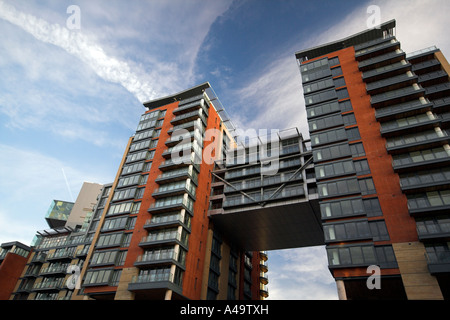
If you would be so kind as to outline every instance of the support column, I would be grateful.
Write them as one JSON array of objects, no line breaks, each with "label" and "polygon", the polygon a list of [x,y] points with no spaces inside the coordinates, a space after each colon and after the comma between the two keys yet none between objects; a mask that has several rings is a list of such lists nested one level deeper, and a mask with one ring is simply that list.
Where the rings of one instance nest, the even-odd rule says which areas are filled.
[{"label": "support column", "polygon": [[345,287],[344,281],[342,280],[336,280],[336,283],[338,295],[339,300],[347,300],[346,292]]},{"label": "support column", "polygon": [[167,290],[165,294],[165,296],[164,300],[171,300],[172,296],[172,290]]},{"label": "support column", "polygon": [[409,242],[405,243],[394,243],[393,247],[402,279],[405,290],[408,300],[443,300],[443,296],[436,278],[429,273],[425,255],[426,251],[424,245],[420,242]]}]

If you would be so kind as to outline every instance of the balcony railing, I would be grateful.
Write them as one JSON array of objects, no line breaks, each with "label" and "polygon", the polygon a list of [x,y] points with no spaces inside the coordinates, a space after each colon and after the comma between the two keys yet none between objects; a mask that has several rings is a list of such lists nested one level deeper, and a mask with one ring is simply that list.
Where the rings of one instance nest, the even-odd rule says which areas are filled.
[{"label": "balcony railing", "polygon": [[371,101],[372,107],[377,108],[386,106],[389,102],[391,104],[394,103],[400,103],[408,99],[410,100],[414,98],[418,98],[424,95],[425,91],[420,85],[414,84],[414,85],[403,88],[390,91],[381,94],[375,95],[371,97]]},{"label": "balcony railing", "polygon": [[60,278],[58,279],[52,280],[40,282],[41,283],[36,283],[34,284],[32,289],[33,291],[50,290],[60,290],[64,285],[64,278]]},{"label": "balcony railing", "polygon": [[176,230],[171,231],[167,231],[156,232],[150,233],[147,237],[144,236],[139,244],[142,248],[151,247],[156,245],[167,244],[179,244],[186,248],[188,244],[188,235],[185,231],[181,232]]}]

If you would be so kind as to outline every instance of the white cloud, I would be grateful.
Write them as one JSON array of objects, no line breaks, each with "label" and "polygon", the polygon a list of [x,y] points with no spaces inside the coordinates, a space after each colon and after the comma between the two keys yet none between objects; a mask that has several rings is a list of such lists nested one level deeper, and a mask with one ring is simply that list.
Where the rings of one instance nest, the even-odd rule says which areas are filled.
[{"label": "white cloud", "polygon": [[269,276],[269,300],[333,300],[337,299],[337,292],[334,280],[328,268],[325,247],[316,247],[270,251],[268,263],[269,267],[268,278]]},{"label": "white cloud", "polygon": [[137,77],[131,70],[129,65],[125,62],[114,58],[107,55],[104,50],[89,37],[80,32],[71,31],[65,27],[57,24],[50,24],[44,20],[32,15],[18,11],[12,6],[0,0],[0,18],[5,20],[21,28],[32,35],[38,40],[58,46],[80,59],[91,67],[96,73],[100,77],[107,81],[120,84],[136,96],[141,102],[157,95],[153,88],[152,84]]}]

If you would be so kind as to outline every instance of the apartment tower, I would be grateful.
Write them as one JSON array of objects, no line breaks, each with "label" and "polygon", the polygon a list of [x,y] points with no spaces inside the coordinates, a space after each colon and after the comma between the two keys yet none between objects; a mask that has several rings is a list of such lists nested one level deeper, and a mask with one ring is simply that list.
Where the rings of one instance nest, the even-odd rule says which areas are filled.
[{"label": "apartment tower", "polygon": [[[341,40],[297,52],[296,56],[300,69],[309,127],[322,221],[330,271],[335,279],[341,299],[436,299],[449,298],[450,278],[449,249],[450,223],[448,211],[450,207],[450,152],[448,126],[450,102],[449,65],[439,50],[433,47],[409,54],[404,52],[395,36],[395,19],[375,29],[368,30]],[[367,269],[372,265],[379,267],[381,275],[381,288],[371,288],[366,281],[375,269]]]},{"label": "apartment tower", "polygon": [[[209,200],[211,192],[211,173],[215,161],[221,157],[228,144],[233,144],[232,124],[208,82],[182,92],[145,103],[146,111],[141,117],[135,134],[130,138],[114,182],[103,190],[90,230],[92,234],[92,245],[81,273],[82,283],[72,299],[134,300],[145,299],[153,300],[260,299],[268,295],[260,295],[260,263],[268,258],[264,253],[245,251],[213,226],[208,217]],[[244,276],[247,280],[244,287]]]}]

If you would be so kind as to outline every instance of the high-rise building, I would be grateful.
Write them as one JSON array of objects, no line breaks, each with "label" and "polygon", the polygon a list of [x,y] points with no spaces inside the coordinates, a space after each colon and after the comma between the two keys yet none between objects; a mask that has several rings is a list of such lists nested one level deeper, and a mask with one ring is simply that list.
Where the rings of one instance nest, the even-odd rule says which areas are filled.
[{"label": "high-rise building", "polygon": [[[301,72],[322,220],[330,270],[336,281],[341,298],[354,299],[383,298],[406,299],[441,299],[450,297],[450,252],[448,240],[450,235],[449,211],[450,205],[450,151],[448,129],[450,100],[449,65],[440,51],[435,47],[408,54],[404,52],[395,36],[395,19],[375,29],[368,30],[341,40],[297,52],[296,56]],[[370,265],[380,267],[381,290],[370,290],[371,285],[366,283]]]},{"label": "high-rise building", "polygon": [[[298,129],[278,130],[252,137],[238,137],[235,128],[208,82],[182,92],[145,103],[146,111],[141,117],[136,132],[129,140],[114,181],[96,189],[94,202],[90,196],[74,203],[54,202],[46,217],[51,229],[38,232],[37,242],[31,246],[32,253],[11,298],[16,299],[129,300],[148,299],[184,300],[265,299],[268,295],[267,250],[325,245],[330,273],[335,278],[340,299],[450,299],[450,154],[449,137],[450,101],[449,64],[436,46],[406,55],[395,36],[396,21],[392,20],[380,26],[331,43],[300,51],[295,54],[300,70],[310,137],[305,139]],[[15,245],[10,243],[3,246],[0,255],[8,257]]]},{"label": "high-rise building", "polygon": [[135,133],[128,142],[114,182],[103,190],[89,230],[92,234],[92,244],[80,275],[82,280],[81,287],[71,299],[128,300],[149,299],[153,300],[254,299],[267,297],[267,291],[260,291],[260,269],[265,270],[266,253],[245,251],[231,238],[217,230],[208,218],[213,163],[222,156],[228,145],[233,143],[232,124],[208,82],[185,91],[145,103],[147,111],[142,115]]}]

